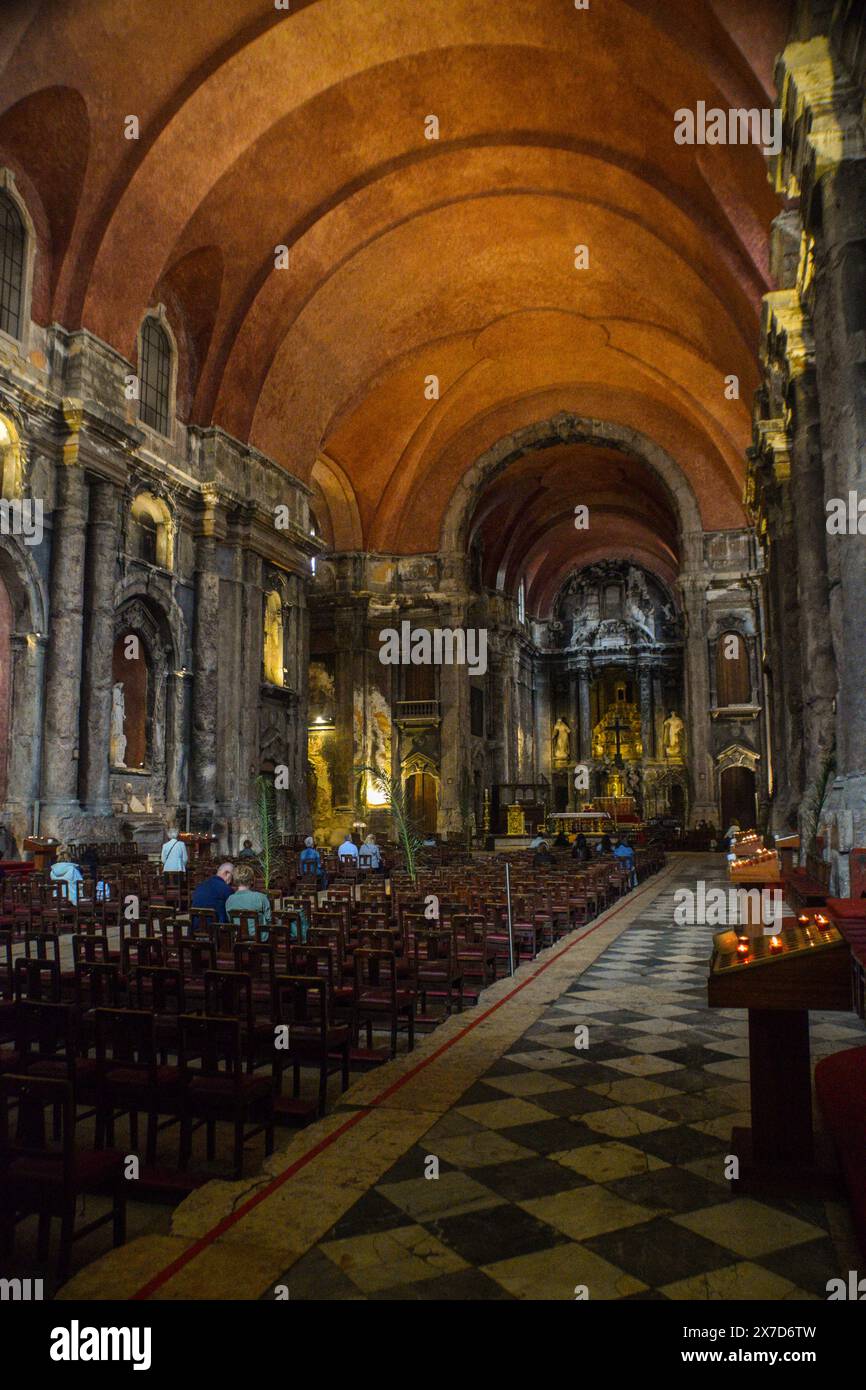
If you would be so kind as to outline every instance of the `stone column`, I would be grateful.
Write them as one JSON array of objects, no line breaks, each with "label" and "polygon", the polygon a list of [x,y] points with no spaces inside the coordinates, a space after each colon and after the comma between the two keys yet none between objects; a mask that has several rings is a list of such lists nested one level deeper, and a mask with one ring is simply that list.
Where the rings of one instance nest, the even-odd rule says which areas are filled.
[{"label": "stone column", "polygon": [[[440,781],[441,789],[437,831],[440,835],[461,833],[462,828],[460,802],[461,778],[471,774],[470,737],[470,689],[467,665],[442,664],[439,675],[441,723],[440,730]],[[465,629],[466,613],[462,607],[441,609],[436,622],[444,628]]]},{"label": "stone column", "polygon": [[190,800],[198,828],[210,829],[214,818],[217,784],[217,729],[218,713],[217,684],[219,657],[220,581],[217,567],[216,498],[206,493],[195,544],[195,610],[193,630],[194,671],[190,771]]},{"label": "stone column", "polygon": [[689,819],[694,826],[700,819],[717,820],[718,814],[713,787],[709,732],[709,678],[706,637],[705,595],[706,579],[699,574],[684,573],[679,580],[686,618],[685,665],[686,709],[686,759],[690,772],[692,793]]},{"label": "stone column", "polygon": [[658,664],[654,664],[651,671],[652,689],[653,736],[653,757],[657,759],[661,757],[663,724],[665,715],[663,697],[663,676],[662,669]]},{"label": "stone column", "polygon": [[47,641],[45,634],[13,634],[11,641],[12,672],[9,695],[10,727],[15,729],[17,735],[8,741],[7,800],[12,812],[12,827],[19,845],[22,837],[33,830],[34,804],[39,798],[43,727],[43,709],[44,675]]},{"label": "stone column", "polygon": [[643,756],[645,760],[654,757],[653,721],[652,712],[651,669],[648,663],[640,662],[638,666],[638,680]]},{"label": "stone column", "polygon": [[[46,833],[77,834],[73,825],[65,826],[61,823],[80,814],[78,795],[79,759],[79,723],[81,694],[84,593],[88,492],[83,471],[65,450],[65,460],[57,467],[57,503],[53,519],[51,572],[50,637],[47,662],[43,754],[43,828]],[[80,426],[80,416],[67,415],[74,439]]]},{"label": "stone column", "polygon": [[109,753],[113,679],[115,592],[120,523],[120,490],[114,483],[94,479],[90,491],[90,519],[86,569],[87,625],[85,639],[82,709],[81,797],[87,811],[97,817],[111,814],[109,779]]},{"label": "stone column", "polygon": [[580,664],[577,669],[578,703],[578,721],[579,741],[579,760],[588,764],[592,756],[589,664]]},{"label": "stone column", "polygon": [[797,551],[789,480],[790,464],[786,441],[778,439],[771,450],[772,481],[766,488],[765,507],[770,543],[767,562],[767,588],[770,666],[772,677],[771,733],[773,745],[774,787],[771,811],[771,826],[775,834],[790,833],[792,817],[800,803],[803,787],[802,701],[801,690],[801,656],[797,585]]},{"label": "stone column", "polygon": [[347,607],[336,610],[334,614],[335,648],[335,748],[333,794],[335,825],[343,835],[354,819],[355,799],[354,766],[364,758],[363,728],[359,731],[362,742],[357,743],[355,721],[355,696],[357,669],[360,662],[359,694],[363,698],[363,640],[364,612],[351,603]]},{"label": "stone column", "polygon": [[[815,277],[815,358],[820,400],[822,445],[828,465],[830,495],[847,501],[850,491],[860,500],[866,498],[866,404],[864,388],[865,358],[861,288],[866,267],[863,230],[866,220],[866,160],[844,162],[823,180],[822,221],[816,244]],[[861,845],[866,828],[866,689],[863,678],[863,654],[866,649],[866,548],[860,534],[825,535],[839,581],[839,605],[836,658],[839,681],[836,716],[837,772],[845,780],[844,803],[856,813],[855,844]],[[826,528],[826,496],[822,496],[823,523]]]},{"label": "stone column", "polygon": [[[168,673],[166,699],[167,721],[166,752],[166,788],[165,795],[167,810],[172,814],[190,800],[187,751],[190,745],[190,719],[192,696],[193,673],[184,668]],[[180,830],[186,829],[181,816]]]},{"label": "stone column", "polygon": [[836,691],[836,669],[830,622],[826,547],[828,539],[823,509],[815,503],[825,495],[818,404],[813,372],[808,372],[795,378],[789,398],[792,404],[791,482],[797,555],[800,670],[802,674],[803,702],[804,789],[814,788],[823,775],[834,734],[833,702]]}]

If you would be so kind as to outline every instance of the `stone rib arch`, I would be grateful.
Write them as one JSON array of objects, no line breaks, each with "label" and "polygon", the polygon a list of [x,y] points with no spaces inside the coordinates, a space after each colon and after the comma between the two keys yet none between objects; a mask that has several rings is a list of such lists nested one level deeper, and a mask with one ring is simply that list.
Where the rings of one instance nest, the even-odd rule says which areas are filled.
[{"label": "stone rib arch", "polygon": [[442,551],[452,556],[463,556],[466,551],[471,516],[483,486],[515,460],[530,451],[562,443],[605,445],[637,458],[657,474],[668,492],[679,527],[683,559],[696,560],[701,543],[702,521],[694,492],[683,470],[669,454],[648,437],[629,427],[612,422],[596,421],[564,412],[503,437],[476,460],[463,476],[445,513],[439,543]]}]

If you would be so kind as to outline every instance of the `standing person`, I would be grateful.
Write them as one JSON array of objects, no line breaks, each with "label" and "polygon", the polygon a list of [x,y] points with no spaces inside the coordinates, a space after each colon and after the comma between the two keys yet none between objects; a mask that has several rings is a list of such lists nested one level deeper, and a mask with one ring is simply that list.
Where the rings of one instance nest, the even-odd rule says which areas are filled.
[{"label": "standing person", "polygon": [[338,858],[341,859],[345,856],[350,856],[357,861],[359,857],[359,852],[351,837],[351,830],[346,833],[345,841],[338,847]]},{"label": "standing person", "polygon": [[173,828],[168,830],[166,840],[161,849],[161,859],[163,873],[185,873],[188,865],[188,854],[186,845],[180,840],[177,829]]},{"label": "standing person", "polygon": [[[233,880],[236,888],[226,900],[225,905],[226,915],[230,920],[234,911],[250,911],[255,912],[260,925],[269,925],[271,921],[271,904],[269,898],[263,893],[253,889],[255,878],[254,869],[248,865],[239,865],[234,871]],[[263,940],[267,940],[267,935],[263,933]]]},{"label": "standing person", "polygon": [[227,923],[226,902],[232,892],[232,884],[235,866],[230,862],[225,862],[220,865],[215,874],[198,885],[192,895],[191,907],[216,910],[218,922]]}]

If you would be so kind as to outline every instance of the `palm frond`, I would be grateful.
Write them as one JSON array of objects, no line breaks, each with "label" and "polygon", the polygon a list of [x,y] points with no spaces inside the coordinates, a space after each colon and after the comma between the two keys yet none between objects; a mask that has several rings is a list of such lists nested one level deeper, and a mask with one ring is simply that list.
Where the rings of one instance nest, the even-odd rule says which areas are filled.
[{"label": "palm frond", "polygon": [[355,766],[355,775],[365,777],[386,798],[394,825],[396,839],[403,852],[406,871],[414,883],[417,879],[417,860],[423,841],[409,814],[403,782],[399,774],[392,777],[369,763]]},{"label": "palm frond", "polygon": [[276,800],[273,780],[265,775],[261,774],[255,778],[255,801],[259,822],[259,830],[261,849],[258,861],[265,882],[265,891],[269,890],[272,877],[275,871],[279,855],[278,833],[276,823]]}]

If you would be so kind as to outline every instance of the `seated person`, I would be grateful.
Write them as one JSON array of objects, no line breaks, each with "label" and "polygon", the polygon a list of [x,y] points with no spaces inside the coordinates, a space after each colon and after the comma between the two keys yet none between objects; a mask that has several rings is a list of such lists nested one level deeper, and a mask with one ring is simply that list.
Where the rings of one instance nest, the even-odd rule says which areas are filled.
[{"label": "seated person", "polygon": [[[256,913],[258,922],[263,926],[271,923],[271,904],[269,899],[264,893],[253,890],[255,875],[252,867],[245,864],[237,867],[234,871],[235,891],[226,899],[225,908],[227,917],[231,921],[233,913],[240,911],[250,911]],[[267,934],[263,934],[262,939],[267,940]],[[249,929],[250,936],[255,934]]]},{"label": "seated person", "polygon": [[548,842],[542,837],[537,837],[538,842],[535,853],[533,857],[533,867],[542,867],[554,865],[556,861],[550,850]]},{"label": "seated person", "polygon": [[590,850],[585,833],[580,833],[576,836],[572,850],[572,856],[580,862],[587,862],[590,857]]},{"label": "seated person", "polygon": [[67,886],[67,894],[69,902],[77,905],[79,893],[79,886],[83,881],[83,875],[78,865],[70,860],[65,858],[61,852],[57,860],[51,867],[49,877],[52,882],[65,882]]},{"label": "seated person", "polygon": [[232,892],[232,884],[235,866],[230,862],[225,862],[220,865],[215,874],[198,885],[194,890],[191,901],[192,909],[199,908],[216,910],[218,922],[227,923],[226,902]]},{"label": "seated person", "polygon": [[637,877],[635,869],[635,852],[626,839],[622,838],[617,841],[613,851],[614,856],[629,870],[629,886],[633,888],[637,883]]},{"label": "seated person", "polygon": [[561,848],[568,847],[569,841],[567,835],[561,828],[553,841],[553,846]]},{"label": "seated person", "polygon": [[359,857],[359,852],[351,837],[351,830],[347,832],[344,842],[339,846],[337,853],[340,860],[345,856],[349,856],[357,861]]},{"label": "seated person", "polygon": [[242,859],[252,859],[257,857],[253,849],[251,839],[245,839],[241,850],[238,857]]},{"label": "seated person", "polygon": [[547,848],[547,841],[541,831],[538,831],[532,839],[529,848],[533,850],[538,850],[543,845]]},{"label": "seated person", "polygon": [[304,844],[304,849],[300,852],[299,861],[302,866],[314,863],[316,867],[316,878],[318,886],[327,888],[328,884],[327,874],[324,869],[320,853],[316,847],[312,836],[306,836]]},{"label": "seated person", "polygon": [[601,838],[596,848],[597,855],[611,855],[613,852],[613,847],[609,834],[604,834]]},{"label": "seated person", "polygon": [[360,854],[369,859],[369,867],[376,872],[384,872],[384,865],[381,859],[381,853],[375,838],[374,834],[368,834],[361,848]]}]

